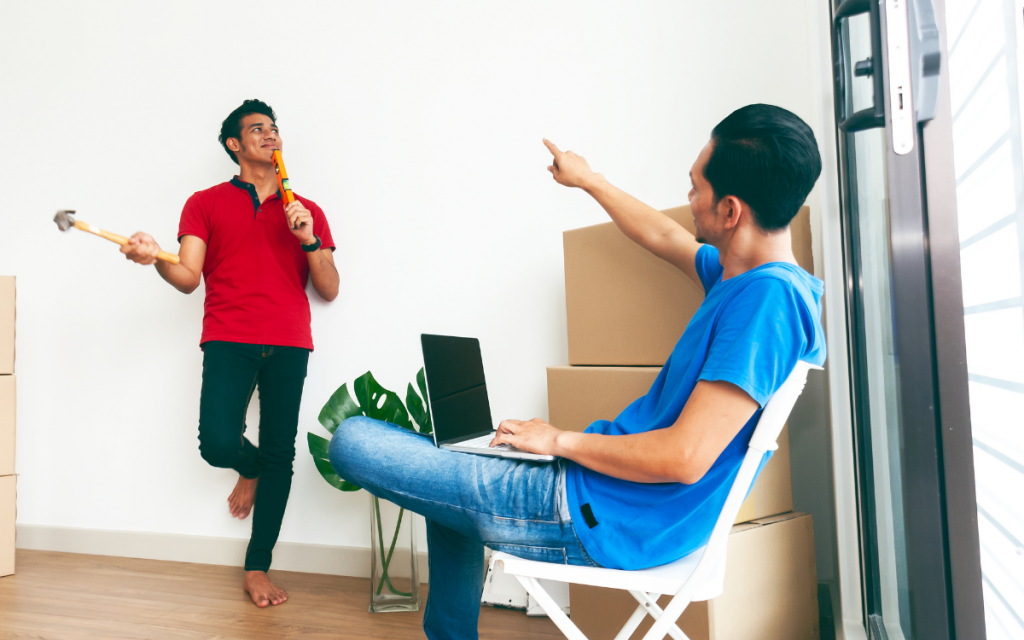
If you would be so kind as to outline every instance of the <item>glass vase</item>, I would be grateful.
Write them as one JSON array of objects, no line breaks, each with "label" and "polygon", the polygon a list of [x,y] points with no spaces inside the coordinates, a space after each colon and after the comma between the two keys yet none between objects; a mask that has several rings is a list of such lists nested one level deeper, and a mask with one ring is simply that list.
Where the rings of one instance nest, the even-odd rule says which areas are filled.
[{"label": "glass vase", "polygon": [[371,527],[371,594],[369,612],[419,611],[420,607],[420,586],[418,578],[418,557],[413,514],[387,501],[370,495]]}]

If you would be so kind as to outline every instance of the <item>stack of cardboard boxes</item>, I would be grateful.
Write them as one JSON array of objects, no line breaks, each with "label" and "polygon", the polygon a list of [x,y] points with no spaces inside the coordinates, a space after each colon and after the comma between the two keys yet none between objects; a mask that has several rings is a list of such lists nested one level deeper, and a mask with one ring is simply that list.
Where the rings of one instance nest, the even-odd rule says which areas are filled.
[{"label": "stack of cardboard boxes", "polygon": [[0,276],[0,576],[13,575],[15,568],[15,526],[16,506],[15,445],[16,410],[16,381],[14,373],[15,347],[15,278],[11,276]]},{"label": "stack of cardboard boxes", "polygon": [[[597,419],[613,420],[622,409],[647,392],[703,298],[703,289],[674,267],[658,259],[625,237],[612,222],[564,232],[564,247],[569,365],[548,367],[549,422],[560,429],[581,431]],[[730,537],[724,595],[710,601],[692,604],[680,620],[680,627],[693,640],[775,639],[808,640],[819,638],[813,536],[810,515],[793,512],[788,433],[783,429],[777,451],[763,471],[741,509]],[[627,592],[571,584],[570,603],[573,620],[590,640],[611,640],[638,605]],[[809,213],[805,206],[792,223],[793,252],[803,268],[812,271]],[[692,232],[694,223],[688,206],[671,209],[664,212]],[[641,638],[650,626],[650,617],[632,637]]]}]

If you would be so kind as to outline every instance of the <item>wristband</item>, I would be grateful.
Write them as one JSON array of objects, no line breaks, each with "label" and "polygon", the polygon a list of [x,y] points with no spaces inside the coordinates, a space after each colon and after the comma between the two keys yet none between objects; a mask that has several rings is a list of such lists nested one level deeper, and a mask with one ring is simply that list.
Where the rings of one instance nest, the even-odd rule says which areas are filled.
[{"label": "wristband", "polygon": [[301,245],[302,249],[307,253],[312,252],[317,250],[321,247],[322,243],[320,238],[314,234],[314,238],[316,239],[315,243],[308,245]]}]

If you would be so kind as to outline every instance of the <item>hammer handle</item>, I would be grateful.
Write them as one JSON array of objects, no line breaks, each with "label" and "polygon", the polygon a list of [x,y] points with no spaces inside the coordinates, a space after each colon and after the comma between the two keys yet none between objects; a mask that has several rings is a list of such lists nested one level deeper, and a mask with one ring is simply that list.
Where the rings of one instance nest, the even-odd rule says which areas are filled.
[{"label": "hammer handle", "polygon": [[[129,243],[128,238],[98,228],[78,220],[74,221],[74,227],[80,230],[92,233],[123,246]],[[179,256],[161,250],[158,254],[157,258],[166,262],[176,265],[180,263]]]}]

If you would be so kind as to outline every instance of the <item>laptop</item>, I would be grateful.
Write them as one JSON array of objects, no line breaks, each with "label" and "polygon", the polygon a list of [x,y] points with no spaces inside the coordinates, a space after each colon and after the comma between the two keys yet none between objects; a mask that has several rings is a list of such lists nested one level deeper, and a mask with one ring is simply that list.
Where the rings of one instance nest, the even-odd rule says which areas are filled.
[{"label": "laptop", "polygon": [[452,451],[536,461],[554,461],[556,456],[530,453],[504,444],[493,447],[488,446],[497,433],[490,412],[479,341],[471,338],[421,334],[421,341],[428,398],[435,445]]}]

